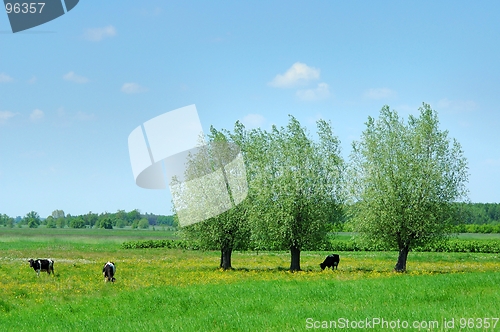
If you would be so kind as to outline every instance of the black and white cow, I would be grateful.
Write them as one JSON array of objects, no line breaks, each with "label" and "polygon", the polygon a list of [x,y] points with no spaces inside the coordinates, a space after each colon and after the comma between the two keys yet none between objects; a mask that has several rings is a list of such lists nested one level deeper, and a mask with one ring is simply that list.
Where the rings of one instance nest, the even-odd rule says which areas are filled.
[{"label": "black and white cow", "polygon": [[336,267],[338,270],[338,265],[340,261],[340,258],[338,254],[333,254],[328,256],[327,256],[323,263],[320,263],[320,266],[323,271],[325,268],[325,267],[329,268],[331,267],[333,271]]},{"label": "black and white cow", "polygon": [[45,271],[50,275],[51,271],[54,276],[54,268],[53,270],[54,261],[50,259],[39,259],[35,260],[31,259],[28,262],[30,263],[30,267],[31,267],[36,271],[38,276],[40,275],[40,271]]},{"label": "black and white cow", "polygon": [[115,280],[114,276],[115,274],[116,268],[114,263],[112,262],[108,262],[104,265],[102,273],[103,271],[104,280],[105,282],[109,281],[114,282]]}]

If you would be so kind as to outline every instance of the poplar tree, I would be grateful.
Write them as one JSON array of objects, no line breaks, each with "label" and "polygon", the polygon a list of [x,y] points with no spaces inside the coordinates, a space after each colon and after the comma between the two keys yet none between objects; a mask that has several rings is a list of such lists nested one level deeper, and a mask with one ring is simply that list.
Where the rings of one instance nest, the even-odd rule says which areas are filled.
[{"label": "poplar tree", "polygon": [[395,271],[400,272],[406,271],[408,253],[416,246],[442,240],[452,231],[455,209],[458,205],[453,203],[467,198],[468,165],[463,151],[457,140],[448,138],[448,131],[440,130],[437,112],[425,103],[419,109],[420,117],[409,116],[407,123],[387,106],[383,106],[378,119],[369,117],[360,141],[353,143],[350,172],[354,227],[366,240],[381,243],[399,250]]},{"label": "poplar tree", "polygon": [[303,250],[316,247],[326,241],[330,226],[340,214],[343,205],[342,184],[344,163],[340,155],[340,142],[334,134],[330,124],[323,120],[317,122],[318,141],[312,140],[306,131],[294,117],[290,116],[288,126],[279,128],[274,125],[269,133],[258,128],[247,133],[241,124],[236,125],[234,141],[240,143],[246,158],[250,201],[248,215],[251,225],[253,242],[259,247],[271,249],[285,249],[291,251],[290,271],[300,271],[300,254]]}]

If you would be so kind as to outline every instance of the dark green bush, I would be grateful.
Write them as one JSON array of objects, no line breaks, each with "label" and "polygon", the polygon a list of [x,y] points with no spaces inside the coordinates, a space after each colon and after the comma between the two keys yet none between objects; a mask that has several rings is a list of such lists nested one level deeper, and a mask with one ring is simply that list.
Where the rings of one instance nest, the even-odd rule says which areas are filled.
[{"label": "dark green bush", "polygon": [[130,241],[122,243],[121,248],[126,249],[135,249],[156,248],[179,249],[183,249],[196,250],[200,249],[198,244],[193,241],[179,240],[145,240],[141,241]]},{"label": "dark green bush", "polygon": [[[413,248],[412,250],[418,252],[470,252],[493,253],[500,253],[500,241],[496,240],[483,240],[479,241],[471,240],[447,240],[449,241],[435,243]],[[338,241],[333,240],[328,251],[384,251],[385,248],[374,245],[361,245],[352,240],[337,240]],[[392,250],[396,250],[394,247]]]},{"label": "dark green bush", "polygon": [[[483,240],[479,241],[471,240],[460,240],[455,239],[447,241],[435,243],[413,248],[412,250],[416,252],[467,252],[490,253],[500,253],[500,241],[496,240]],[[169,249],[197,250],[201,249],[196,241],[178,240],[144,240],[142,241],[133,241],[125,242],[120,246],[124,249],[166,248]],[[307,248],[308,250],[327,251],[393,251],[397,248],[388,248],[375,244],[371,245],[361,244],[353,240],[331,240],[329,243],[323,244],[317,248]],[[259,248],[259,251],[267,251],[263,248]]]}]

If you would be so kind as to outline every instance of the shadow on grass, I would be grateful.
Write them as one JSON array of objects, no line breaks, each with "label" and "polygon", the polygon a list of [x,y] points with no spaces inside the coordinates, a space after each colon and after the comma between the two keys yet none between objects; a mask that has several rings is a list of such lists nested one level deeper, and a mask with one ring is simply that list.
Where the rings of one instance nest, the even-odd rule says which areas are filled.
[{"label": "shadow on grass", "polygon": [[[289,267],[285,267],[279,266],[277,267],[271,267],[249,268],[245,268],[243,267],[233,268],[225,271],[244,272],[290,272],[290,271]],[[307,267],[295,272],[316,272],[318,273],[325,272],[335,273],[339,270],[336,270],[326,269],[322,271],[318,266],[318,268],[312,267]],[[223,271],[222,269],[218,268],[217,270]]]},{"label": "shadow on grass", "polygon": [[[396,272],[393,268],[389,267],[385,268],[365,266],[348,266],[333,270],[329,268],[322,270],[318,267],[312,266],[307,266],[299,271],[295,271],[293,272],[333,275],[341,274],[345,276],[351,274],[358,274],[374,275],[378,274],[389,275],[441,275],[461,273],[474,272],[470,270],[454,270],[434,268],[428,269],[409,269],[404,272]],[[220,268],[212,265],[204,265],[206,266],[201,266],[189,268],[191,272],[199,271],[200,272],[216,272],[214,271],[232,273],[276,273],[291,272],[289,267],[281,266],[240,267],[236,267],[226,270]]]}]

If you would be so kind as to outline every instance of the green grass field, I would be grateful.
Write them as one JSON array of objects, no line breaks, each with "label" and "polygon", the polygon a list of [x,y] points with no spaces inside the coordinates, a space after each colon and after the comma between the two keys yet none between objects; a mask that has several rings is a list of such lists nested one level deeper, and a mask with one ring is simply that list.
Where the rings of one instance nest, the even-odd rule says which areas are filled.
[{"label": "green grass field", "polygon": [[[212,252],[153,249],[120,249],[121,242],[134,240],[172,238],[173,234],[165,231],[42,229],[0,229],[0,331],[304,331],[326,326],[328,330],[342,330],[341,325],[349,322],[351,329],[367,322],[381,324],[369,326],[371,331],[399,331],[407,321],[410,331],[500,331],[500,322],[492,326],[500,316],[500,255],[473,253],[410,253],[406,275],[391,272],[397,257],[395,252],[342,252],[338,271],[321,271],[318,264],[325,258],[326,252],[302,252],[301,259],[302,273],[288,273],[289,254],[285,252],[237,252],[233,254],[233,271],[222,271],[217,268],[221,253]],[[55,277],[42,273],[39,278],[26,261],[30,258],[54,258]],[[115,261],[117,267],[116,284],[104,283],[101,270],[107,260]],[[444,323],[454,323],[454,329],[445,329]],[[420,329],[412,328],[418,322]]]}]

